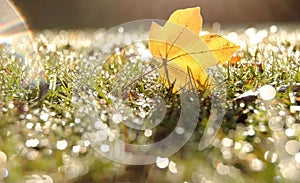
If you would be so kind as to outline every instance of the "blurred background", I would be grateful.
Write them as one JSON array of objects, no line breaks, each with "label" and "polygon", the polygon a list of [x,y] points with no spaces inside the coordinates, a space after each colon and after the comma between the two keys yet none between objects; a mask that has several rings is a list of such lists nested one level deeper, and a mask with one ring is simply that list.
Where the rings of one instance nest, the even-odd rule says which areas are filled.
[{"label": "blurred background", "polygon": [[202,7],[202,14],[206,23],[219,22],[225,24],[233,24],[242,23],[252,25],[250,24],[269,22],[300,22],[300,13],[299,9],[300,5],[300,0],[163,0],[75,0],[12,0],[26,18],[28,24],[30,28],[35,30],[44,29],[48,29],[93,28],[108,28],[130,21],[140,19],[167,19],[170,14],[176,9],[197,6]]}]

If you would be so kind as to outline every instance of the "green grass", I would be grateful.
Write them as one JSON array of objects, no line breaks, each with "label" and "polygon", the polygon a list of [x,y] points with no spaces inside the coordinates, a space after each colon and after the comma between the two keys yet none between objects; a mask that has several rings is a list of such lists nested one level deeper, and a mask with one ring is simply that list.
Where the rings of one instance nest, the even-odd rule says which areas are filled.
[{"label": "green grass", "polygon": [[[210,102],[209,91],[198,91],[201,109],[198,125],[192,137],[184,147],[169,159],[176,163],[178,174],[173,174],[167,169],[160,170],[156,165],[138,166],[128,166],[116,163],[106,159],[100,155],[88,144],[84,135],[91,130],[94,124],[93,115],[97,116],[109,126],[109,121],[114,113],[114,103],[122,108],[126,106],[132,109],[135,116],[142,118],[151,114],[151,108],[156,105],[154,98],[161,98],[167,103],[166,116],[163,122],[153,130],[152,136],[146,138],[143,131],[137,131],[121,125],[120,136],[123,140],[131,143],[140,144],[156,142],[164,138],[174,130],[180,111],[179,94],[173,94],[171,89],[165,87],[155,71],[143,76],[144,72],[154,67],[153,63],[146,63],[127,50],[130,49],[137,50],[135,46],[122,49],[113,54],[104,62],[96,62],[101,52],[97,49],[92,50],[84,46],[53,42],[55,37],[41,33],[36,36],[38,55],[37,59],[43,64],[43,72],[40,79],[35,80],[35,84],[24,87],[24,73],[22,69],[22,60],[12,59],[13,55],[6,52],[4,46],[0,46],[0,93],[0,150],[6,154],[8,159],[6,163],[0,163],[0,182],[1,180],[1,168],[6,168],[10,175],[3,180],[7,182],[22,182],[25,176],[40,175],[48,175],[56,182],[133,182],[137,180],[152,182],[160,181],[169,182],[199,182],[203,179],[212,180],[216,182],[294,182],[299,179],[300,174],[289,175],[279,166],[291,167],[290,171],[299,172],[299,168],[292,168],[300,165],[287,162],[296,156],[287,153],[284,148],[288,140],[300,140],[299,113],[288,110],[291,105],[299,105],[299,84],[300,80],[299,63],[299,41],[292,39],[295,35],[299,37],[299,32],[281,34],[280,31],[276,34],[269,33],[269,37],[257,45],[248,45],[235,54],[242,59],[238,63],[219,66],[219,70],[224,75],[226,87],[226,114],[221,128],[213,145],[201,152],[197,148],[209,116]],[[281,119],[285,124],[279,132],[269,126],[267,111],[263,107],[264,103],[259,96],[238,98],[239,95],[249,90],[256,91],[267,83],[277,88],[287,86],[285,91],[277,91],[276,100],[271,104],[276,112],[282,111],[286,112]],[[221,163],[232,172],[226,175],[220,175],[216,170]],[[278,154],[277,160],[273,162],[265,158],[267,151]],[[228,147],[223,146],[221,142],[225,137],[233,140],[233,145]],[[26,142],[31,139],[38,139],[39,144],[30,148]],[[59,150],[56,143],[66,139],[67,147]],[[93,106],[97,113],[86,116],[84,111]],[[287,136],[284,132],[287,128],[295,131],[294,136]],[[257,159],[264,164],[264,168],[260,170],[255,170],[259,165],[255,164]],[[238,35],[241,40],[248,40],[243,32]],[[251,128],[256,132],[252,135],[245,135]],[[74,152],[74,147],[80,147],[80,152]],[[116,96],[123,99],[119,103],[115,100]],[[293,103],[292,97],[296,97],[297,102]],[[87,39],[87,37],[79,37],[78,39]],[[44,35],[48,39],[40,39]],[[223,35],[229,33],[224,30]],[[69,34],[75,33],[70,30]]]}]

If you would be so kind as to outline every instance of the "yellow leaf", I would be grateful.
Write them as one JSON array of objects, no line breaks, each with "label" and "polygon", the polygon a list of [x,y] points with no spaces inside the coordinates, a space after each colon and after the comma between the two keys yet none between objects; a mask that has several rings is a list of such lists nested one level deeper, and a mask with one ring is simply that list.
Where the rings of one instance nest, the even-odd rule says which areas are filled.
[{"label": "yellow leaf", "polygon": [[219,35],[215,34],[208,34],[200,37],[206,42],[208,46],[213,52],[217,59],[219,64],[222,64],[229,60],[232,56],[240,47],[237,45],[231,42]]},{"label": "yellow leaf", "polygon": [[205,71],[206,68],[225,62],[238,48],[236,45],[221,37],[216,35],[212,36],[204,36],[202,39],[199,34],[202,24],[202,19],[200,15],[200,7],[190,8],[182,10],[178,10],[173,13],[163,27],[153,22],[150,28],[148,43],[149,49],[154,57],[159,61],[160,65],[159,73],[168,88],[174,82],[174,92],[179,90],[184,87],[189,89],[193,86],[199,89],[203,89],[210,86],[212,80]]},{"label": "yellow leaf", "polygon": [[[174,82],[174,86],[173,91],[174,92],[180,91],[181,88],[185,88],[185,89],[189,90],[193,88],[193,86],[200,89],[204,89],[209,85],[211,81],[206,79],[208,79],[207,73],[203,69],[203,68],[198,65],[191,62],[194,59],[190,56],[187,56],[177,60],[177,59],[159,68],[159,73],[162,79],[167,87]],[[194,65],[191,67],[187,67],[187,63],[191,63]]]},{"label": "yellow leaf", "polygon": [[189,29],[196,34],[200,34],[199,33],[202,27],[202,18],[200,14],[200,7],[194,7],[196,8],[192,8],[182,9],[178,10],[173,13],[168,20],[168,22],[175,23],[183,26]]},{"label": "yellow leaf", "polygon": [[[162,27],[153,22],[149,33],[149,40],[148,42],[149,48],[152,54],[161,64],[161,69],[159,70],[160,76],[166,79],[170,83],[166,83],[166,86],[175,81],[174,91],[177,91],[183,87],[191,88],[191,84],[198,88],[202,88],[202,86],[207,85],[207,74],[203,68],[206,68],[206,64],[199,61],[204,60],[217,64],[217,60],[215,58],[213,54],[205,42],[196,34],[182,26],[177,24],[167,22],[164,27]],[[189,69],[192,74],[192,81],[189,74],[189,73]]]}]

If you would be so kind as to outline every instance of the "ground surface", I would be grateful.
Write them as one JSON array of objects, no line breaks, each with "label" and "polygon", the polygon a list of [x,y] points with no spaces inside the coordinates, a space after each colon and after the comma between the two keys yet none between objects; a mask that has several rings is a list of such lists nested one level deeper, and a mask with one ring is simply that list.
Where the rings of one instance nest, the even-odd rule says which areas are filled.
[{"label": "ground surface", "polygon": [[[217,24],[213,29],[207,28],[207,31],[216,32],[229,38],[240,45],[241,49],[228,64],[217,67],[223,75],[226,92],[225,114],[222,125],[216,137],[208,147],[201,151],[198,150],[198,144],[204,132],[210,112],[211,96],[209,92],[198,91],[200,110],[196,129],[187,143],[176,153],[164,161],[146,165],[126,165],[109,160],[100,154],[112,150],[106,145],[117,138],[132,144],[147,144],[160,141],[174,131],[182,108],[178,94],[174,94],[162,84],[156,71],[143,74],[156,66],[142,56],[149,53],[145,41],[123,47],[112,44],[116,39],[122,42],[127,35],[120,28],[118,36],[106,37],[104,43],[111,43],[112,51],[108,51],[103,42],[103,30],[63,31],[43,31],[35,34],[34,46],[37,50],[33,64],[40,63],[40,79],[30,84],[24,81],[21,59],[29,55],[12,52],[1,44],[0,81],[0,182],[17,182],[42,180],[46,182],[196,182],[297,182],[300,178],[300,108],[300,74],[299,70],[300,58],[300,28],[293,25],[260,25],[254,28],[231,26],[220,30]],[[153,129],[133,130],[126,123],[125,116],[139,123],[139,119],[149,119],[162,101],[166,102],[165,115],[162,122]],[[24,77],[30,81],[35,75],[28,74]],[[132,108],[132,114],[123,113]],[[111,124],[117,124],[118,128]],[[128,35],[134,37],[139,35]]]}]

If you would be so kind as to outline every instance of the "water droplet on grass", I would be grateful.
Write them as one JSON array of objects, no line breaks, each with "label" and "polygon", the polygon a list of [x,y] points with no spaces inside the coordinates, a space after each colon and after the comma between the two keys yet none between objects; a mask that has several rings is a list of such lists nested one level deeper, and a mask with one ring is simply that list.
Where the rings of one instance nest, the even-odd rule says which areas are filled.
[{"label": "water droplet on grass", "polygon": [[77,153],[79,153],[81,149],[82,148],[78,145],[76,145],[72,147],[72,152]]},{"label": "water droplet on grass", "polygon": [[122,122],[123,121],[122,116],[121,114],[115,114],[112,116],[112,120],[114,123],[118,123],[117,124]]},{"label": "water droplet on grass", "polygon": [[230,173],[230,169],[229,166],[225,165],[222,163],[218,163],[218,164],[216,168],[217,172],[221,175],[226,175]]},{"label": "water droplet on grass", "polygon": [[35,160],[39,155],[39,151],[33,150],[28,150],[30,151],[26,154],[26,158],[29,160]]},{"label": "water droplet on grass", "polygon": [[264,163],[260,160],[257,158],[253,158],[250,163],[250,166],[252,170],[257,171],[262,171],[264,167]]},{"label": "water droplet on grass", "polygon": [[294,140],[289,140],[291,141],[286,142],[285,147],[286,152],[290,154],[290,155],[294,155],[299,152],[300,148],[300,143],[298,141]]},{"label": "water droplet on grass", "polygon": [[42,121],[47,121],[49,117],[49,114],[47,113],[43,113],[45,112],[41,113],[40,118]]},{"label": "water droplet on grass", "polygon": [[107,122],[108,119],[107,114],[102,113],[100,116],[100,118],[103,122]]},{"label": "water droplet on grass", "polygon": [[272,33],[276,33],[278,29],[276,25],[272,25],[270,28],[270,32]]},{"label": "water droplet on grass", "polygon": [[299,171],[296,166],[294,162],[294,159],[289,158],[285,158],[287,159],[283,159],[280,163],[279,166],[278,166],[283,177],[287,179],[294,180],[296,183],[296,179],[297,179],[299,175]]},{"label": "water droplet on grass", "polygon": [[294,112],[300,111],[300,106],[290,106],[290,109],[291,113],[296,113]]},{"label": "water droplet on grass", "polygon": [[259,93],[261,98],[264,100],[270,100],[275,98],[276,94],[276,90],[273,86],[269,85],[265,85],[259,89]]},{"label": "water droplet on grass", "polygon": [[34,125],[33,123],[29,122],[30,123],[26,123],[26,128],[28,129],[32,129]]},{"label": "water droplet on grass", "polygon": [[235,142],[234,149],[237,150],[241,149],[242,147],[241,143],[239,142]]},{"label": "water droplet on grass", "polygon": [[180,127],[176,127],[175,132],[180,135],[184,134],[185,130],[184,128]]},{"label": "water droplet on grass", "polygon": [[101,144],[100,149],[101,152],[105,153],[109,151],[110,150],[110,146],[106,144]]},{"label": "water droplet on grass", "polygon": [[122,27],[120,27],[117,29],[119,33],[123,33],[124,32],[124,28]]},{"label": "water droplet on grass", "polygon": [[285,132],[286,136],[291,137],[295,136],[295,130],[291,128],[289,128],[285,130]]},{"label": "water droplet on grass", "polygon": [[79,118],[75,118],[74,122],[78,124],[79,123],[81,122],[81,119]]},{"label": "water droplet on grass", "polygon": [[233,144],[233,140],[229,138],[223,138],[222,141],[222,145],[225,147],[231,147]]},{"label": "water droplet on grass", "polygon": [[244,146],[242,148],[242,152],[247,153],[249,153],[253,151],[254,150],[253,146],[249,143],[248,143],[244,144]]},{"label": "water droplet on grass", "polygon": [[168,158],[164,158],[158,157],[156,159],[156,163],[157,167],[163,169],[167,167],[168,167],[169,163],[169,159]]},{"label": "water droplet on grass", "polygon": [[152,130],[148,129],[146,129],[144,133],[145,136],[148,137],[152,136]]},{"label": "water droplet on grass", "polygon": [[26,142],[25,143],[27,147],[37,147],[39,144],[39,140],[35,138],[36,139],[32,139],[26,140]]},{"label": "water droplet on grass", "polygon": [[178,173],[177,166],[176,168],[176,163],[172,161],[170,161],[168,168],[170,172],[176,174],[174,173]]},{"label": "water droplet on grass", "polygon": [[247,132],[248,136],[254,136],[256,132],[255,131],[253,128],[250,128]]},{"label": "water droplet on grass", "polygon": [[32,119],[33,115],[32,117],[32,114],[27,114],[26,117],[26,119],[30,119],[28,120]]},{"label": "water droplet on grass", "polygon": [[284,120],[283,122],[282,117],[278,116],[273,116],[275,117],[271,117],[269,120],[269,128],[273,131],[278,131],[282,130],[284,125]]},{"label": "water droplet on grass", "polygon": [[10,109],[13,109],[15,107],[13,103],[11,101],[8,105],[9,110]]},{"label": "water droplet on grass", "polygon": [[298,152],[297,154],[296,152],[295,159],[298,164],[300,164],[300,152]]},{"label": "water droplet on grass", "polygon": [[231,151],[231,148],[226,147],[222,147],[221,150],[222,154],[225,160],[226,159],[231,159],[233,155]]},{"label": "water droplet on grass", "polygon": [[7,159],[7,157],[5,153],[1,151],[0,152],[0,164],[3,163],[5,163]]},{"label": "water droplet on grass", "polygon": [[68,144],[69,143],[65,140],[59,140],[61,141],[57,141],[56,146],[57,149],[59,150],[63,150],[67,148]]},{"label": "water droplet on grass", "polygon": [[278,157],[279,156],[275,153],[270,151],[266,151],[264,155],[264,159],[272,163],[275,163],[277,161]]},{"label": "water droplet on grass", "polygon": [[286,121],[287,125],[290,125],[295,123],[296,119],[294,117],[290,116],[288,116],[287,118],[286,116]]},{"label": "water droplet on grass", "polygon": [[107,125],[105,124],[101,121],[96,121],[94,124],[94,128],[98,130],[101,129],[107,129]]}]

